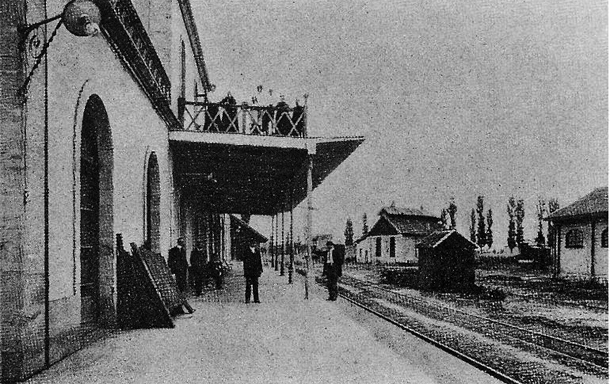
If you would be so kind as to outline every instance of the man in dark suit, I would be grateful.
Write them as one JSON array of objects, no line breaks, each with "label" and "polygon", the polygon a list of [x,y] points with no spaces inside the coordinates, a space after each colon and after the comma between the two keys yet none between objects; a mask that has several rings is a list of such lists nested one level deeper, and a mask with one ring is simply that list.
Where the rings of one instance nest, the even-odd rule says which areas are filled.
[{"label": "man in dark suit", "polygon": [[246,280],[245,303],[249,303],[250,301],[251,293],[253,293],[255,303],[259,303],[258,280],[263,270],[260,251],[257,246],[258,246],[256,241],[252,240],[243,255],[243,263],[244,275]]},{"label": "man in dark suit", "polygon": [[187,289],[187,282],[188,264],[186,254],[185,242],[184,238],[180,237],[177,241],[177,245],[169,250],[168,265],[171,271],[175,276],[177,285],[180,292],[185,293]]},{"label": "man in dark suit", "polygon": [[205,268],[207,261],[207,255],[206,250],[202,248],[200,243],[198,241],[191,253],[190,257],[191,271],[190,275],[192,279],[192,283],[195,291],[195,295],[199,296],[202,292],[205,272]]},{"label": "man in dark suit", "polygon": [[344,258],[343,252],[337,246],[336,248],[332,241],[327,241],[327,251],[325,257],[324,272],[323,272],[327,280],[327,287],[329,295],[328,300],[335,301],[338,296],[338,279],[342,274],[342,266]]}]

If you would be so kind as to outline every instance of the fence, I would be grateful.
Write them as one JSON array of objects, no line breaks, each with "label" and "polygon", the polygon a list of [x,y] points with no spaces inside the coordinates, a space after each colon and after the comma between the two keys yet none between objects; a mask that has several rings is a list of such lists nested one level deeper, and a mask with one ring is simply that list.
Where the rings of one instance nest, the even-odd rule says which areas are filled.
[{"label": "fence", "polygon": [[212,103],[206,102],[191,102],[179,99],[179,114],[186,131],[227,133],[273,136],[296,137],[306,137],[306,106],[297,105],[293,108],[286,106],[263,106],[243,104]]}]

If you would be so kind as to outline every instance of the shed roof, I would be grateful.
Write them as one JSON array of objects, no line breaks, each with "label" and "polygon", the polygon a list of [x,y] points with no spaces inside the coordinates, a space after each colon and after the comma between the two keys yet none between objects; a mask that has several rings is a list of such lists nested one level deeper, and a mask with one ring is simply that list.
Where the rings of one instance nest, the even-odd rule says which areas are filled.
[{"label": "shed roof", "polygon": [[257,242],[262,243],[266,242],[269,240],[253,228],[247,223],[235,215],[231,214],[230,216],[231,220],[231,227],[235,229],[239,229],[245,232],[250,238],[254,238]]},{"label": "shed roof", "polygon": [[554,212],[547,217],[547,220],[557,220],[582,217],[587,216],[608,215],[608,187],[601,187],[595,189],[590,193],[571,204]]},{"label": "shed roof", "polygon": [[422,248],[435,248],[443,243],[452,237],[464,244],[465,246],[473,248],[477,248],[477,245],[453,229],[454,230],[446,230],[436,231],[426,237],[420,242],[415,247]]}]

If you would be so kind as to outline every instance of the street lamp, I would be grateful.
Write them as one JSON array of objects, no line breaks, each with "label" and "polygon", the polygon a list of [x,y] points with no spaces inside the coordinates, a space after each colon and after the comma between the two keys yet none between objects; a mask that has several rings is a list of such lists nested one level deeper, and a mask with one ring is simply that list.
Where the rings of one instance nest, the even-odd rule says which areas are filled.
[{"label": "street lamp", "polygon": [[[49,46],[62,24],[64,25],[69,32],[76,36],[96,36],[100,31],[100,24],[102,20],[102,15],[99,7],[93,0],[72,0],[66,4],[62,13],[47,19],[29,25],[25,25],[18,28],[21,38],[21,48],[24,49],[26,41],[31,33],[42,26],[59,19],[60,20],[49,38],[44,44],[39,55],[36,56],[36,60],[24,82],[19,92],[24,94],[34,72],[38,67],[46,54]],[[37,36],[31,39],[30,44],[31,47],[37,48],[40,43]]]}]

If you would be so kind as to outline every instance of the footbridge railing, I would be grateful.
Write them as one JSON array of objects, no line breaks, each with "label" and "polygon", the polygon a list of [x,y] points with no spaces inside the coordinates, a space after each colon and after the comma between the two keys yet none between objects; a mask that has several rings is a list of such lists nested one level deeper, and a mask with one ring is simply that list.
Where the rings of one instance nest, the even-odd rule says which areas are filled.
[{"label": "footbridge railing", "polygon": [[281,102],[274,106],[266,106],[230,103],[218,103],[194,101],[187,101],[181,97],[179,101],[179,118],[183,123],[184,130],[189,131],[259,135],[294,137],[307,137],[307,104],[293,107]]}]

